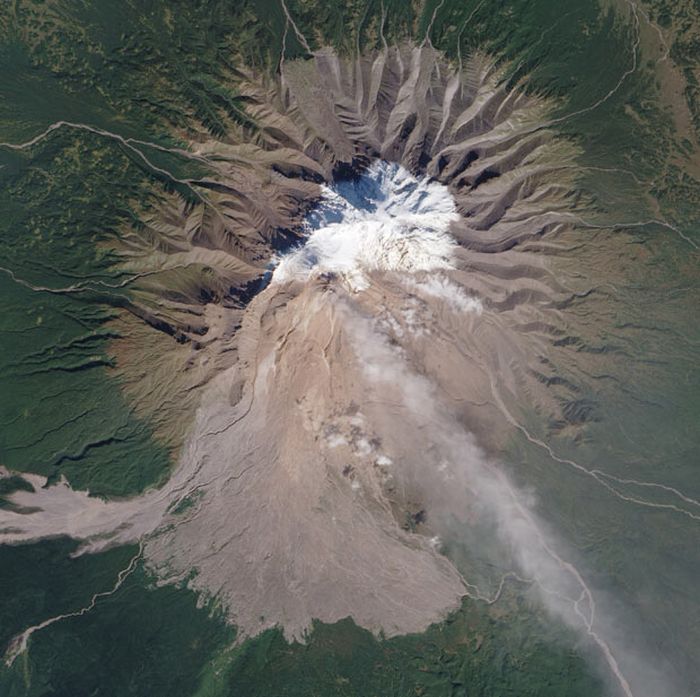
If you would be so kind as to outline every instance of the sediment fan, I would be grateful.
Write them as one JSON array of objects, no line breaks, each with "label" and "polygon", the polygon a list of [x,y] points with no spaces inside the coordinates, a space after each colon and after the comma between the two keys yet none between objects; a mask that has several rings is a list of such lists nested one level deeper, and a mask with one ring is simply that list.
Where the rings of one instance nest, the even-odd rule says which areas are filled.
[{"label": "sediment fan", "polygon": [[[279,624],[288,637],[302,638],[315,618],[328,622],[350,616],[360,625],[388,635],[420,631],[455,608],[464,594],[493,601],[473,584],[483,570],[466,579],[438,549],[455,524],[497,527],[505,550],[525,576],[544,575],[551,603],[565,620],[592,624],[594,604],[579,576],[562,574],[563,563],[549,547],[518,494],[485,454],[501,446],[506,426],[519,427],[520,405],[542,410],[554,428],[576,428],[586,417],[576,399],[576,386],[553,376],[551,353],[582,341],[571,335],[560,312],[594,284],[557,271],[557,255],[578,242],[576,227],[585,206],[575,188],[574,147],[547,126],[550,105],[509,82],[505,70],[486,57],[474,56],[456,67],[430,46],[404,45],[353,60],[323,50],[307,60],[285,61],[274,78],[240,70],[237,87],[254,127],[232,133],[229,140],[202,139],[180,153],[206,166],[210,175],[179,182],[193,194],[187,203],[173,192],[143,210],[141,224],[126,231],[120,241],[124,269],[138,278],[124,339],[114,344],[126,389],[171,444],[183,443],[175,471],[165,486],[128,501],[101,501],[62,484],[12,495],[16,509],[0,510],[1,542],[17,542],[60,533],[84,540],[83,553],[139,539],[145,560],[163,582],[183,582],[217,599],[244,638]],[[452,200],[455,213],[446,230],[453,242],[448,263],[415,269],[377,265],[362,269],[369,281],[360,289],[344,282],[342,274],[324,273],[266,283],[276,256],[307,237],[306,217],[341,180],[370,174],[376,162],[399,164],[414,186],[440,185]],[[25,634],[14,643],[11,658],[27,643]],[[565,600],[586,599],[585,609]],[[147,324],[164,331],[160,340]]]}]

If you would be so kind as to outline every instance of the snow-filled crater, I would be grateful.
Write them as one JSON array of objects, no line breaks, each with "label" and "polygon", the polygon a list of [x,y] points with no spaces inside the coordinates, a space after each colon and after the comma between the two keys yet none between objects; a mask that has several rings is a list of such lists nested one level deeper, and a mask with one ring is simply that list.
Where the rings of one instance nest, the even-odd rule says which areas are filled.
[{"label": "snow-filled crater", "polygon": [[456,245],[448,230],[451,222],[458,218],[454,201],[446,186],[427,177],[417,178],[398,164],[376,161],[357,178],[339,181],[324,188],[322,199],[305,220],[306,236],[304,243],[280,257],[273,274],[273,282],[283,282],[293,279],[304,279],[321,273],[334,273],[344,278],[357,291],[368,286],[367,273],[374,270],[411,272],[453,268],[453,255]]}]

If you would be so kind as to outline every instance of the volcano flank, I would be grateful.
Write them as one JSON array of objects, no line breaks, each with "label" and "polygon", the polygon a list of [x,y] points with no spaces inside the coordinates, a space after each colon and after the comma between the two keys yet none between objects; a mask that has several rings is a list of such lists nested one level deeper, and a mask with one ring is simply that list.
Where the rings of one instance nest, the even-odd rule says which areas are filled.
[{"label": "volcano flank", "polygon": [[[391,44],[351,56],[324,47],[292,60],[282,53],[277,71],[235,66],[235,88],[245,113],[227,133],[178,133],[183,147],[152,146],[152,151],[185,159],[201,175],[181,178],[147,160],[170,184],[138,206],[137,219],[119,231],[110,254],[130,294],[117,297],[118,284],[97,283],[65,291],[101,294],[116,309],[109,321],[114,372],[135,412],[176,455],[167,478],[135,496],[97,497],[60,477],[29,474],[0,509],[0,544],[23,544],[64,535],[78,541],[77,557],[136,542],[145,568],[158,586],[185,586],[218,608],[240,642],[277,627],[288,641],[306,641],[316,620],[330,624],[346,618],[380,638],[417,633],[445,620],[469,599],[491,607],[510,584],[526,591],[555,618],[590,644],[615,691],[633,697],[633,686],[625,644],[574,561],[578,558],[538,513],[538,498],[516,470],[504,467],[504,455],[515,436],[617,500],[653,507],[657,501],[624,489],[656,487],[554,454],[547,438],[557,436],[578,444],[598,416],[595,384],[611,380],[607,363],[625,359],[600,326],[617,321],[604,305],[623,272],[601,258],[614,258],[623,236],[592,241],[608,216],[580,183],[581,141],[564,134],[554,100],[536,94],[509,64],[478,53],[452,61],[428,42]],[[5,656],[9,666],[26,647],[37,626],[15,636]],[[682,515],[696,516],[696,501],[664,487]],[[136,140],[120,138],[120,147],[134,149]],[[64,124],[101,135],[100,129]]]}]

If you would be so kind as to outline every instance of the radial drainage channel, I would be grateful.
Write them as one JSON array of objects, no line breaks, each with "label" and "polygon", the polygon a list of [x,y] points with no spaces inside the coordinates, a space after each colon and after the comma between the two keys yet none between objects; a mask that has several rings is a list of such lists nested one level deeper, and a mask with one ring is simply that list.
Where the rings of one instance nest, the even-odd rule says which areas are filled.
[{"label": "radial drainage channel", "polygon": [[321,200],[305,220],[305,240],[303,244],[278,257],[272,276],[272,282],[283,282],[294,279],[303,280],[315,275],[330,274],[340,276],[354,291],[364,290],[368,284],[367,273],[375,270],[412,272],[452,268],[455,243],[449,232],[450,223],[458,218],[455,203],[447,187],[427,177],[417,178],[399,164],[377,161],[357,177],[338,181],[324,188]]}]

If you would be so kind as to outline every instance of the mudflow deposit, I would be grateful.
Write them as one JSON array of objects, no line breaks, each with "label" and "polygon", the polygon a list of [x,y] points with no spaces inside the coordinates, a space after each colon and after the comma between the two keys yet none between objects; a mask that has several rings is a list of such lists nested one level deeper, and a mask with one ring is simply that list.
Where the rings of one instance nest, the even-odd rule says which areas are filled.
[{"label": "mudflow deposit", "polygon": [[[46,487],[40,476],[27,475],[35,490],[14,492],[11,507],[0,509],[1,544],[65,535],[82,541],[81,554],[133,541],[160,584],[183,582],[220,604],[243,638],[280,625],[288,638],[302,639],[315,617],[328,623],[350,615],[358,625],[387,636],[423,630],[459,606],[463,595],[494,601],[507,578],[489,578],[479,559],[458,568],[443,553],[457,530],[482,531],[514,582],[532,584],[557,616],[592,637],[620,689],[632,694],[596,617],[593,597],[575,567],[559,557],[524,492],[516,490],[497,463],[497,452],[514,428],[524,429],[517,402],[547,413],[553,429],[577,429],[574,389],[553,377],[552,352],[566,350],[573,300],[595,283],[595,265],[583,246],[577,264],[590,267],[587,282],[557,257],[597,220],[573,186],[575,147],[555,134],[550,105],[509,83],[491,60],[475,55],[455,66],[427,45],[392,48],[352,61],[322,51],[309,60],[285,61],[275,79],[241,71],[237,87],[259,129],[255,140],[235,145],[231,139],[193,141],[187,156],[207,166],[209,174],[196,182],[197,199],[186,204],[173,193],[143,211],[141,225],[123,232],[119,254],[139,289],[123,318],[135,339],[114,342],[126,389],[165,439],[180,446],[177,464],[167,483],[132,499],[105,501],[61,483]],[[139,323],[164,330],[166,342],[139,340]],[[14,641],[8,661],[27,644],[27,633]]]}]

